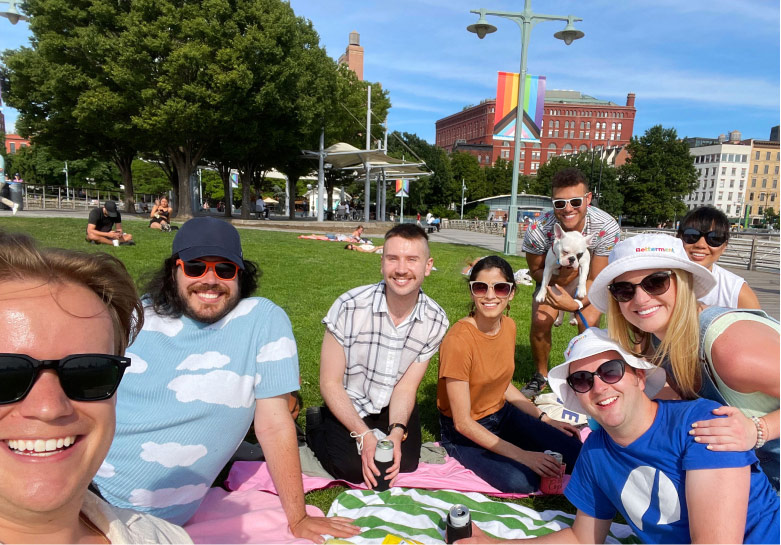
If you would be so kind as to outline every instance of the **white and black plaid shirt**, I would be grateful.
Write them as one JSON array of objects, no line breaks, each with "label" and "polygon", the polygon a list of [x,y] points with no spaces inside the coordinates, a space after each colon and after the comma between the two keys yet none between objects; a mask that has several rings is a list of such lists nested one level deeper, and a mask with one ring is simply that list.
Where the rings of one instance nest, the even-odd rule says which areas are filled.
[{"label": "white and black plaid shirt", "polygon": [[437,351],[449,325],[446,314],[437,303],[420,291],[416,305],[410,315],[396,327],[388,312],[385,294],[385,281],[379,283],[355,288],[340,296],[332,306],[323,321],[329,331],[345,349],[346,368],[343,385],[357,412],[362,418],[370,414],[376,414],[389,404],[394,387],[412,363],[428,361]]}]

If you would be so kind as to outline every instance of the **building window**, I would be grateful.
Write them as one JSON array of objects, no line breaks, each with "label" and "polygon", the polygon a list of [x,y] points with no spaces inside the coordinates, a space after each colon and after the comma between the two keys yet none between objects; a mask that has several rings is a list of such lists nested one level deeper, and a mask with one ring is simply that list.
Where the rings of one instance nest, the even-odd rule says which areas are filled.
[{"label": "building window", "polygon": [[559,136],[559,132],[558,130],[554,130],[554,138],[558,138]]},{"label": "building window", "polygon": [[732,201],[733,196],[733,192],[729,192],[728,195],[727,199],[728,201]]},{"label": "building window", "polygon": [[588,147],[584,144],[582,144],[579,148],[579,152],[586,152],[588,151]]},{"label": "building window", "polygon": [[735,181],[731,179],[730,182],[729,188],[730,186],[730,188],[734,188],[734,183]]},{"label": "building window", "polygon": [[755,196],[754,192],[751,192],[749,197],[749,201],[754,201],[754,194]]},{"label": "building window", "polygon": [[585,135],[585,139],[589,139],[590,137],[590,131],[586,131]]},{"label": "building window", "polygon": [[[622,124],[623,123],[619,122],[617,128],[619,131],[622,130]],[[623,118],[623,113],[622,116]]]},{"label": "building window", "polygon": [[763,192],[761,192],[759,196],[759,201],[761,202],[765,201],[765,196],[767,195]]},{"label": "building window", "polygon": [[508,159],[509,157],[509,150],[501,150],[501,157],[504,159]]},{"label": "building window", "polygon": [[766,188],[767,186],[767,179],[763,179],[762,182],[762,188]]},{"label": "building window", "polygon": [[769,151],[767,152],[766,153],[766,160],[770,160],[771,154],[771,152]]},{"label": "building window", "polygon": [[762,173],[767,174],[769,173],[769,165],[765,164],[767,165],[764,165],[764,172]]},{"label": "building window", "polygon": [[726,208],[726,213],[729,214],[731,210],[731,204],[728,204]]},{"label": "building window", "polygon": [[758,166],[759,165],[755,164],[753,169],[753,173],[755,174],[758,173]]},{"label": "building window", "polygon": [[550,143],[548,147],[549,151],[550,150],[556,151],[557,147],[555,143]]},{"label": "building window", "polygon": [[579,131],[579,139],[583,139],[584,137],[584,131],[580,130],[582,131]]},{"label": "building window", "polygon": [[9,142],[9,149],[11,154],[15,153],[15,143],[11,142],[10,144]]},{"label": "building window", "polygon": [[757,182],[756,178],[752,178],[751,185],[751,187],[756,187],[756,182]]},{"label": "building window", "polygon": [[719,201],[723,200],[723,193],[724,192],[720,191],[718,193],[718,201]]},{"label": "building window", "polygon": [[555,124],[554,126],[555,128],[559,128],[559,120],[555,120]]},{"label": "building window", "polygon": [[755,153],[755,160],[759,160],[760,158],[760,151],[757,150]]}]

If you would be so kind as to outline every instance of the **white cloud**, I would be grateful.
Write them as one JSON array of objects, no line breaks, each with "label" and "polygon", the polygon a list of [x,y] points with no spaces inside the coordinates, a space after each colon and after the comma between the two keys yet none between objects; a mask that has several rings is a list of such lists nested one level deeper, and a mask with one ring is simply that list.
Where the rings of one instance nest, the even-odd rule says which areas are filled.
[{"label": "white cloud", "polygon": [[196,401],[227,406],[232,408],[245,407],[251,407],[254,402],[254,376],[240,375],[233,372],[220,370],[211,372],[204,375],[184,375],[174,378],[166,387],[176,392],[176,397],[178,401],[186,403]]},{"label": "white cloud", "polygon": [[138,489],[134,489],[131,493],[129,500],[132,505],[140,507],[161,508],[177,505],[184,505],[202,499],[208,491],[208,485],[204,484],[188,485],[178,488],[167,488],[155,490]]},{"label": "white cloud", "polygon": [[126,375],[128,373],[140,374],[143,373],[147,370],[148,366],[147,362],[140,357],[136,354],[131,352],[126,352],[125,356],[131,359],[131,364],[125,371]]},{"label": "white cloud", "polygon": [[176,336],[183,328],[183,323],[181,319],[175,318],[162,317],[152,311],[150,307],[146,307],[145,314],[144,330],[147,331],[158,332],[170,337]]},{"label": "white cloud", "polygon": [[176,367],[176,370],[188,370],[193,371],[202,369],[219,368],[223,367],[230,362],[230,356],[214,351],[209,351],[202,354],[192,354],[188,356]]},{"label": "white cloud", "polygon": [[287,337],[283,337],[275,341],[269,343],[260,348],[256,361],[260,363],[273,361],[277,361],[293,357],[297,354],[297,348],[294,339]]},{"label": "white cloud", "polygon": [[183,445],[179,443],[172,442],[161,444],[150,442],[146,442],[141,445],[142,451],[140,457],[147,462],[158,463],[167,468],[178,467],[188,467],[207,454],[207,448],[203,445]]},{"label": "white cloud", "polygon": [[99,469],[96,475],[102,478],[110,478],[115,476],[115,467],[109,463],[104,460]]},{"label": "white cloud", "polygon": [[240,301],[234,309],[230,311],[227,315],[217,322],[208,326],[203,329],[222,329],[232,320],[246,315],[258,304],[258,300],[253,298],[254,299],[244,299]]}]

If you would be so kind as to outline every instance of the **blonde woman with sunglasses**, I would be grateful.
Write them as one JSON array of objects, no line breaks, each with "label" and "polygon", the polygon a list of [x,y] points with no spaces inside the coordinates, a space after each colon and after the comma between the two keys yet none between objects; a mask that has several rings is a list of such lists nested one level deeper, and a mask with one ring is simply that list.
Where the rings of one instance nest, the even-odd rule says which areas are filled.
[{"label": "blonde woman with sunglasses", "polygon": [[779,324],[761,311],[709,307],[701,310],[697,300],[710,292],[716,284],[715,278],[706,268],[689,260],[681,240],[666,235],[648,234],[633,237],[616,245],[609,258],[609,264],[594,281],[589,296],[595,307],[607,313],[609,335],[626,349],[649,359],[667,371],[668,385],[663,396],[686,399],[707,398],[725,405],[713,411],[717,418],[695,423],[689,433],[695,441],[708,444],[707,449],[718,451],[742,451],[754,449],[761,466],[777,491],[779,482]]},{"label": "blonde woman with sunglasses", "polygon": [[470,314],[453,325],[446,335],[440,348],[439,379],[437,389],[437,402],[440,413],[441,443],[448,453],[491,485],[503,492],[530,493],[538,488],[541,476],[555,476],[559,467],[554,458],[543,452],[548,449],[562,454],[568,469],[572,467],[582,447],[576,427],[551,419],[524,396],[512,382],[515,365],[516,325],[508,315],[509,303],[516,294],[512,268],[505,260],[497,256],[487,256],[473,265],[469,280],[472,308]]}]

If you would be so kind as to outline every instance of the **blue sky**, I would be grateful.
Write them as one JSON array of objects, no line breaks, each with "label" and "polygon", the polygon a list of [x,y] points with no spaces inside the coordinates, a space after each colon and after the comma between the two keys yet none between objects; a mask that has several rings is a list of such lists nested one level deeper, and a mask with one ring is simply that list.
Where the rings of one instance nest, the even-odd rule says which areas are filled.
[{"label": "blue sky", "polygon": [[[633,134],[639,135],[655,124],[676,128],[679,136],[713,137],[739,129],[745,138],[768,138],[770,127],[779,123],[779,1],[775,0],[533,0],[532,7],[536,12],[559,15],[573,14],[584,19],[576,25],[586,36],[569,46],[552,37],[565,23],[543,22],[532,31],[528,59],[528,73],[547,76],[548,89],[572,89],[623,105],[629,92],[636,93],[637,117]],[[495,95],[497,71],[518,71],[520,60],[520,31],[513,21],[491,16],[488,20],[499,29],[482,40],[464,29],[478,19],[470,10],[482,8],[506,11],[522,11],[523,0],[289,0],[296,13],[311,20],[329,54],[336,59],[345,51],[350,31],[358,30],[365,51],[364,74],[366,80],[380,82],[389,91],[393,106],[389,115],[390,130],[415,133],[433,143],[436,120]],[[0,18],[0,49],[14,48],[27,43],[28,34],[24,22],[14,26]],[[4,106],[7,122],[15,120],[15,112]]]}]

